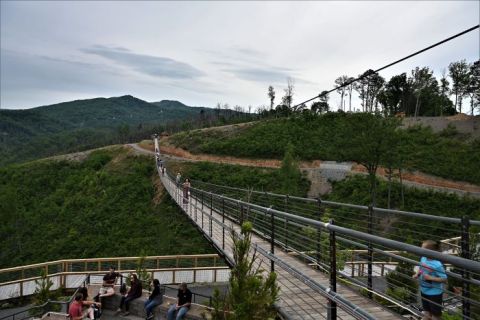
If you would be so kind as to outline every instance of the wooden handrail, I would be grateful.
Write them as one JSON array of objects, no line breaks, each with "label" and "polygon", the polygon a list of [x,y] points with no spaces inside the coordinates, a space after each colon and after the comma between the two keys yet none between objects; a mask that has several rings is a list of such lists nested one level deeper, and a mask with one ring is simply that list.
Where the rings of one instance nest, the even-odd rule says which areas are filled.
[{"label": "wooden handrail", "polygon": [[[210,270],[214,271],[219,270],[227,270],[230,268],[227,266],[215,266],[217,267],[211,266],[213,267],[196,267],[174,268],[164,268],[146,269],[146,271],[150,273],[153,272],[166,272],[189,271],[195,271]],[[49,274],[45,277],[49,278],[65,276],[74,275],[83,275],[87,274],[92,275],[101,275],[105,274],[105,271],[80,271],[76,272],[61,272],[57,273]],[[1,282],[0,286],[2,286],[33,281],[43,278],[41,276],[32,277],[28,278],[14,280],[6,282]],[[124,273],[128,273],[137,271],[134,269],[128,269],[126,270],[121,270],[118,272]]]},{"label": "wooden handrail", "polygon": [[[120,261],[134,261],[139,259],[142,257],[108,257],[104,258],[98,258],[76,259],[65,259],[33,264],[0,269],[0,274],[8,272],[21,271],[28,269],[47,267],[53,265],[58,265],[66,263],[74,263],[107,262],[112,262],[112,263]],[[199,254],[195,255],[178,255],[156,256],[148,256],[144,257],[145,261],[152,260],[171,260],[176,259],[180,260],[197,259],[205,259],[212,258],[216,259],[219,258],[218,254]]]}]

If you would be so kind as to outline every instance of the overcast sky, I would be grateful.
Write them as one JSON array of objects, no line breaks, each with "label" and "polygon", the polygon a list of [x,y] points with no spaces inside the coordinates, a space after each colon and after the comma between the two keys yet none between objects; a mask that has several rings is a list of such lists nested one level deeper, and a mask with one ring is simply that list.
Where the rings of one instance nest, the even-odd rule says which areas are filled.
[{"label": "overcast sky", "polygon": [[[146,101],[178,100],[188,105],[213,107],[218,102],[244,106],[268,105],[267,87],[274,85],[279,103],[288,76],[295,81],[294,104],[333,87],[335,78],[343,74],[353,76],[377,68],[479,23],[480,1],[403,1],[277,2],[141,2],[5,1],[1,0],[1,70],[0,108],[20,109],[78,99],[118,96],[130,94]],[[480,57],[479,29],[380,73],[387,78],[402,72],[409,72],[414,66],[431,66],[438,76],[450,62],[465,59],[471,63]],[[335,109],[338,101],[331,99]]]}]

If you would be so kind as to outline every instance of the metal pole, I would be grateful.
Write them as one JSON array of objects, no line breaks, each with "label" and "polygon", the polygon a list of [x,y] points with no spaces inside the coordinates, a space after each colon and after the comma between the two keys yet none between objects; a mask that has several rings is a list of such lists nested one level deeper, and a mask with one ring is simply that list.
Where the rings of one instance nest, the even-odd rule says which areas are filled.
[{"label": "metal pole", "polygon": [[[285,238],[284,236],[285,250],[289,249],[288,248],[288,240],[289,236],[288,227],[288,219],[286,219],[284,220]],[[285,200],[285,212],[288,212],[289,200],[289,195],[286,195]]]},{"label": "metal pole", "polygon": [[[329,230],[330,233],[329,238],[330,263],[330,291],[336,292],[336,246],[335,231]],[[337,305],[335,301],[329,299],[329,315],[328,319],[333,320],[337,318]],[[329,223],[333,225],[335,220],[330,219]]]},{"label": "metal pole", "polygon": [[212,225],[213,209],[213,193],[211,193],[210,204],[210,220],[209,225],[210,233],[210,237],[212,237]]},{"label": "metal pole", "polygon": [[[461,257],[467,259],[471,259],[470,250],[470,243],[469,234],[470,220],[468,216],[463,216],[462,219],[461,250]],[[462,312],[464,320],[470,318],[470,284],[468,281],[463,281],[462,304]],[[470,279],[470,272],[466,270],[462,270],[462,279],[466,280]]]},{"label": "metal pole", "polygon": [[[321,258],[321,228],[319,227],[317,227],[317,233],[316,246],[317,244],[316,253],[316,257],[318,268],[320,268]],[[321,221],[322,212],[321,205],[321,200],[319,196],[318,201],[318,220]]]},{"label": "metal pole", "polygon": [[225,247],[225,201],[222,197],[222,248],[224,251]]},{"label": "metal pole", "polygon": [[[368,241],[368,271],[367,286],[369,290],[368,292],[368,296],[371,300],[373,297],[373,292],[372,294],[373,284],[372,270],[373,258],[373,250],[372,243]],[[369,234],[373,234],[373,207],[371,204],[368,208],[368,232]]]},{"label": "metal pole", "polygon": [[240,225],[243,225],[244,220],[243,205],[244,204],[240,203]]},{"label": "metal pole", "polygon": [[[271,206],[268,210],[267,208],[267,215],[270,210],[271,220],[271,249],[270,251],[273,256],[274,254],[274,248],[275,242],[274,244],[275,236],[275,229],[274,218],[274,214],[272,210],[271,212]],[[274,272],[274,262],[275,261],[271,260],[271,272]]]}]

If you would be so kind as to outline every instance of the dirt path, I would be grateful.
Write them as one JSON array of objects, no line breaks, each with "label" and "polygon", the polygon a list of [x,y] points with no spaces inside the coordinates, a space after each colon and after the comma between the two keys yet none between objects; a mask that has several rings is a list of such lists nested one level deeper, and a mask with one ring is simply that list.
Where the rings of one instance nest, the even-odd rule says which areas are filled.
[{"label": "dirt path", "polygon": [[[308,194],[312,196],[328,192],[329,188],[326,184],[328,179],[335,180],[341,180],[350,173],[359,174],[366,174],[366,170],[363,166],[353,163],[340,163],[328,161],[313,160],[315,161],[300,161],[300,168],[307,173],[307,176],[312,182],[313,189]],[[250,159],[227,156],[218,156],[206,154],[193,154],[183,149],[172,146],[165,139],[161,141],[160,150],[162,154],[167,155],[173,159],[182,161],[204,161],[237,165],[252,166],[271,168],[279,168],[282,161],[274,159]],[[466,182],[449,180],[416,171],[403,173],[403,177],[405,184],[416,187],[439,190],[439,191],[452,192],[459,194],[464,194],[468,193],[476,197],[480,197],[480,186]],[[130,146],[141,152],[147,152],[153,155],[154,147],[143,141],[140,145],[134,144]],[[385,168],[379,168],[377,175],[386,179]]]}]

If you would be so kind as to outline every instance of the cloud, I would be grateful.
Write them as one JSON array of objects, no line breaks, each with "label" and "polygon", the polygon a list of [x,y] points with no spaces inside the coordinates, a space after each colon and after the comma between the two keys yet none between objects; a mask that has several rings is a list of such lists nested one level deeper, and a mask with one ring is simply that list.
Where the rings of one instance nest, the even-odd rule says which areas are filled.
[{"label": "cloud", "polygon": [[169,58],[134,53],[127,49],[120,47],[109,47],[98,45],[87,48],[81,49],[82,52],[97,55],[112,61],[120,65],[129,67],[138,72],[155,77],[175,79],[195,79],[203,76],[206,74],[198,69],[186,63]]},{"label": "cloud", "polygon": [[291,77],[291,74],[288,72],[283,70],[272,68],[264,68],[247,67],[243,68],[238,68],[226,69],[222,70],[233,74],[237,77],[241,79],[249,81],[264,82],[272,82],[277,83],[281,82],[281,83],[285,82],[288,77]]}]

